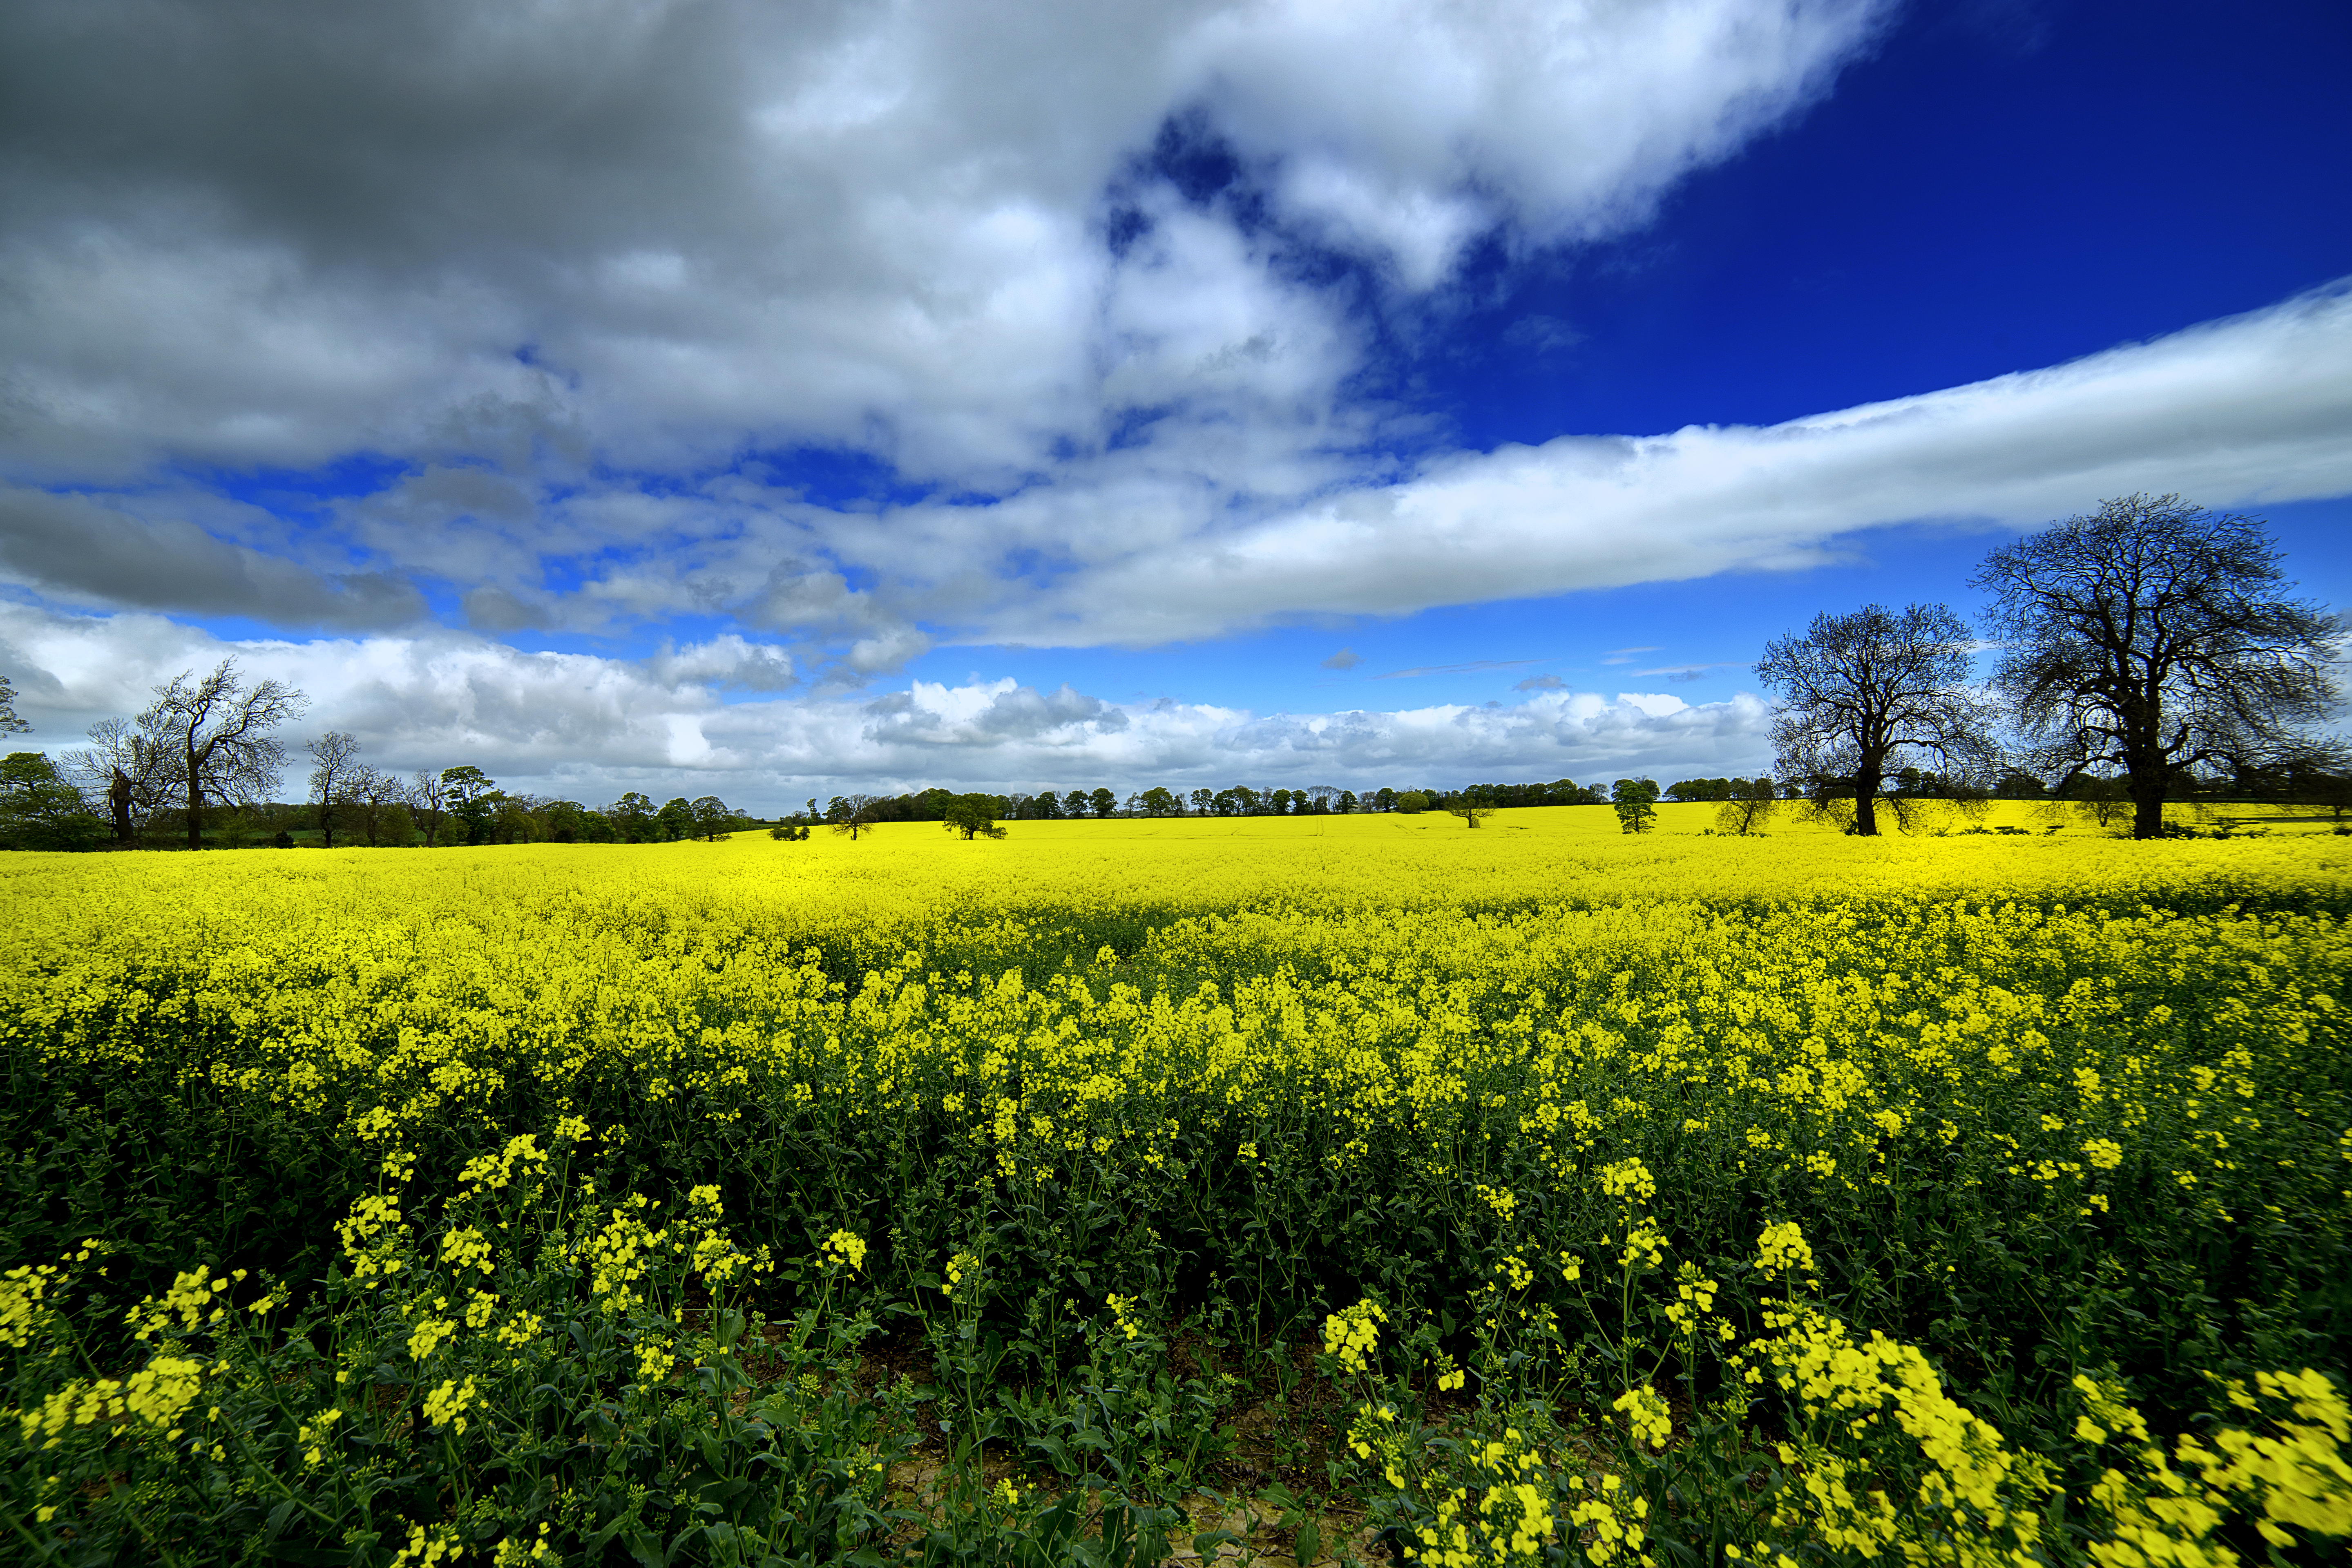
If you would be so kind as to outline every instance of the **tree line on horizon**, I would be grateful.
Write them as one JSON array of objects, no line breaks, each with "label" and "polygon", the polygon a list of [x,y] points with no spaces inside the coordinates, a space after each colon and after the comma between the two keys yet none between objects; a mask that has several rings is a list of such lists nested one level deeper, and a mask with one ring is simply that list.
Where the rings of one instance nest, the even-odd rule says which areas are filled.
[{"label": "tree line on horizon", "polygon": [[[1570,782],[1355,791],[1330,786],[1147,788],[1120,799],[1106,787],[994,795],[932,789],[897,795],[842,795],[775,823],[777,837],[802,837],[821,824],[855,837],[887,821],[937,821],[969,837],[1001,836],[998,820],[1451,812],[1473,828],[1498,807],[1612,804],[1628,833],[1645,830],[1659,799],[1719,802],[1724,831],[1756,832],[1787,799],[1865,837],[1878,833],[1881,807],[1908,829],[1925,801],[2070,800],[2090,806],[2103,826],[2127,814],[2134,837],[2165,837],[2167,801],[2217,796],[2320,804],[2340,820],[2352,803],[2352,753],[2309,728],[2336,710],[2342,619],[2285,594],[2279,552],[2259,520],[2211,511],[2172,496],[2132,495],[1992,551],[1971,581],[1991,597],[1982,635],[1942,603],[1818,615],[1805,632],[1770,639],[1754,674],[1779,700],[1772,725],[1777,773],[1752,778],[1619,779],[1607,792]],[[276,679],[246,682],[227,658],[206,676],[178,675],[135,718],[103,720],[61,763],[27,751],[0,758],[0,847],[79,848],[151,844],[165,834],[199,849],[209,827],[219,842],[293,845],[297,830],[331,847],[338,832],[372,845],[656,841],[720,837],[753,821],[714,796],[655,803],[635,791],[603,807],[505,790],[470,764],[401,775],[364,763],[355,737],[333,731],[302,747],[311,765],[307,803],[270,802],[293,755],[279,731],[308,708],[303,693]],[[7,679],[0,675],[0,733],[26,731]],[[2000,653],[1990,682],[1971,682],[1973,656],[1989,647]]]}]

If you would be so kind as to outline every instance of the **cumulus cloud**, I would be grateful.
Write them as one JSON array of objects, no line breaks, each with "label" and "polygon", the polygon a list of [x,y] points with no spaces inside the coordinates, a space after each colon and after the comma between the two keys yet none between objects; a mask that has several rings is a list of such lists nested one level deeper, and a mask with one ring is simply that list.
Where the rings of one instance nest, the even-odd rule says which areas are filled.
[{"label": "cumulus cloud", "polygon": [[[37,747],[68,748],[95,720],[135,712],[172,675],[234,656],[250,676],[288,679],[313,698],[305,731],[341,729],[360,737],[367,761],[403,770],[471,763],[509,787],[600,803],[632,788],[658,794],[717,794],[736,805],[782,809],[813,792],[941,785],[996,788],[1337,784],[1353,786],[1675,771],[1718,773],[1759,766],[1769,753],[1766,708],[1753,695],[1694,706],[1669,696],[1542,689],[1521,703],[1275,715],[1169,700],[1124,706],[1066,686],[1045,691],[1005,679],[955,686],[918,680],[907,690],[865,700],[755,687],[790,678],[771,650],[724,637],[638,662],[573,654],[526,653],[464,632],[227,643],[153,615],[79,616],[0,603],[0,656],[10,660]],[[752,693],[726,701],[724,686]]]},{"label": "cumulus cloud", "polygon": [[[44,489],[138,492],[174,468],[317,468],[364,453],[397,472],[328,510],[354,562],[311,562],[292,543],[223,542],[298,560],[295,576],[227,554],[155,580],[10,552],[0,569],[53,598],[358,629],[418,613],[412,580],[446,585],[478,631],[574,630],[714,612],[793,641],[803,678],[847,684],[891,672],[938,637],[1008,636],[1007,600],[1209,542],[1220,525],[1395,477],[1383,437],[1428,432],[1360,392],[1382,292],[1405,302],[1447,285],[1466,244],[1492,235],[1516,253],[1622,231],[1679,178],[1804,107],[1869,43],[1888,0],[1528,0],[1475,8],[1426,0],[1161,0],[1108,10],[1083,0],[771,6],[742,0],[566,0],[514,12],[396,0],[358,10],[234,0],[196,20],[156,0],[30,0],[0,15],[0,473]],[[957,505],[840,510],[799,492],[789,457],[815,448],[870,465],[879,492],[931,489]],[[1099,619],[1070,603],[1038,603],[1030,640],[1099,640]],[[143,518],[184,556],[219,529],[186,509]]]},{"label": "cumulus cloud", "polygon": [[0,446],[16,462],[85,473],[173,454],[228,462],[315,463],[353,449],[428,451],[466,405],[556,402],[600,451],[627,465],[671,463],[756,441],[838,444],[952,484],[1003,483],[1100,439],[1123,407],[1272,403],[1312,423],[1358,353],[1318,291],[1285,282],[1279,244],[1150,168],[1155,140],[1180,122],[1224,148],[1281,234],[1366,257],[1409,290],[1444,282],[1466,241],[1505,225],[1530,245],[1612,232],[1641,218],[1670,184],[1809,102],[1872,36],[1881,0],[1528,0],[1482,8],[1407,0],[1338,8],[1312,0],[1032,0],[1011,5],[571,0],[518,10],[394,0],[357,9],[237,0],[194,16],[155,0],[26,0],[0,16],[0,193],[10,211],[0,355],[10,367]]}]

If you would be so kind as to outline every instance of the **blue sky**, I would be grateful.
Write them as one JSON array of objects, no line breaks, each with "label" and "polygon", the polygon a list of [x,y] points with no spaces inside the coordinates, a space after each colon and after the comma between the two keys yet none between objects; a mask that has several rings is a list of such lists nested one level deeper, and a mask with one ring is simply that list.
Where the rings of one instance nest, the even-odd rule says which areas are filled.
[{"label": "blue sky", "polygon": [[2119,492],[2168,490],[2269,518],[2306,594],[2352,605],[2352,15],[2341,6],[1717,0],[1632,5],[1022,4],[982,26],[971,8],[583,4],[509,16],[390,4],[359,18],[234,7],[170,38],[82,6],[31,5],[0,22],[0,195],[18,216],[1,249],[0,661],[52,750],[174,672],[232,654],[313,694],[310,729],[350,729],[387,766],[476,763],[513,785],[597,802],[635,787],[772,806],[836,788],[1432,782],[1755,771],[1770,761],[1750,665],[1766,637],[1867,600],[1973,602],[1965,579],[1992,544]]}]

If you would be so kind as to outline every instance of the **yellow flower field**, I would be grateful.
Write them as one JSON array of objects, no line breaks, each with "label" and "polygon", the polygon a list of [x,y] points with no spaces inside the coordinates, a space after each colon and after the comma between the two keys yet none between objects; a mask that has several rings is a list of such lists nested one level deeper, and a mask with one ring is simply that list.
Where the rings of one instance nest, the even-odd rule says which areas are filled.
[{"label": "yellow flower field", "polygon": [[[110,1515],[41,1454],[72,1448],[86,1478],[142,1459],[180,1519],[272,1520],[270,1437],[313,1489],[270,1530],[370,1535],[351,1561],[546,1548],[584,1562],[644,1541],[727,1562],[692,1500],[715,1452],[580,1437],[599,1398],[632,1433],[666,1431],[665,1398],[767,1399],[727,1440],[763,1453],[835,1435],[786,1466],[839,1524],[828,1542],[964,1543],[1112,1529],[1047,1502],[1087,1474],[1154,1509],[1190,1487],[1281,1475],[1303,1455],[1427,1553],[1647,1561],[1698,1526],[1646,1488],[1667,1455],[1782,1476],[1753,1508],[1726,1481],[1708,1545],[1864,1561],[1979,1539],[2001,1561],[2222,1561],[2240,1519],[2302,1542],[2352,1532],[2341,1389],[2352,1331],[2352,839],[2302,823],[2264,837],[2129,844],[2002,805],[1919,837],[1862,840],[1790,821],[1761,839],[1709,835],[1713,806],[1664,806],[1658,833],[1628,837],[1597,807],[1503,812],[1475,831],[1449,816],[1022,823],[996,843],[910,824],[812,841],[0,858],[14,962],[0,981],[16,1162],[5,1340],[25,1435],[13,1505],[162,1529],[129,1500]],[[869,1468],[925,1435],[1031,1477],[910,1524]],[[437,1432],[436,1501],[412,1540],[383,1524],[368,1457]],[[1340,1415],[1300,1418],[1287,1462],[1243,1442],[1252,1401],[1296,1402],[1288,1346],[1319,1359]],[[2074,1535],[1998,1522],[2067,1495],[2106,1500]],[[246,1461],[188,1413],[242,1399],[257,1445]],[[860,1368],[866,1341],[928,1369],[887,1399]],[[2154,1426],[2129,1453],[2081,1436],[2096,1405]],[[152,1312],[199,1281],[251,1328]],[[163,1326],[154,1345],[119,1339],[124,1311]],[[2226,1429],[2256,1447],[2176,1449]],[[526,1478],[492,1457],[545,1449]],[[1628,1489],[1569,1497],[1577,1475]]]}]

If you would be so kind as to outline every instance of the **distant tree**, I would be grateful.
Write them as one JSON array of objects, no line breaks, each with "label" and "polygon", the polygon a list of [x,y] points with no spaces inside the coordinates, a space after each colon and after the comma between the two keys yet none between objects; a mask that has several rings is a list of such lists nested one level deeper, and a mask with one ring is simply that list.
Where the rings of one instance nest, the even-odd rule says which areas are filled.
[{"label": "distant tree", "polygon": [[2050,794],[2047,784],[2037,775],[2011,765],[2004,767],[1991,788],[1995,798],[2011,800],[2042,800]]},{"label": "distant tree", "polygon": [[1214,793],[1202,786],[1190,792],[1188,798],[1193,814],[1205,816],[1211,815],[1214,808]]},{"label": "distant tree", "polygon": [[8,677],[0,674],[0,734],[29,732],[31,725],[17,714],[14,705],[19,695]]},{"label": "distant tree", "polygon": [[427,769],[420,769],[412,775],[405,791],[404,801],[424,837],[425,847],[436,847],[443,828],[449,798],[449,790],[437,774]]},{"label": "distant tree", "polygon": [[[1819,806],[1852,800],[1853,831],[1866,837],[1878,833],[1877,811],[1888,776],[1921,758],[1932,758],[1950,771],[1972,777],[1989,774],[1997,753],[1987,731],[1987,710],[1969,687],[1970,637],[1967,625],[1943,605],[1913,604],[1897,615],[1874,604],[1846,615],[1818,615],[1805,634],[1771,639],[1754,673],[1781,699],[1771,728],[1782,776],[1801,780]],[[1896,805],[1897,819],[1907,823],[1908,806]]]},{"label": "distant tree", "polygon": [[287,750],[274,731],[300,715],[308,704],[302,692],[270,679],[247,685],[239,678],[233,659],[225,659],[202,679],[186,671],[156,689],[156,700],[136,720],[137,726],[169,760],[163,768],[171,794],[184,811],[188,848],[202,848],[203,811],[209,799],[243,805],[262,798],[278,783]]},{"label": "distant tree", "polygon": [[499,790],[483,798],[490,812],[488,828],[490,839],[500,845],[530,842],[540,829],[539,812],[545,803],[534,796]]},{"label": "distant tree", "polygon": [[1342,814],[1352,814],[1358,811],[1360,807],[1359,798],[1353,791],[1342,791],[1335,804],[1334,809]]},{"label": "distant tree", "polygon": [[113,835],[119,845],[135,844],[154,811],[172,795],[172,758],[156,738],[124,719],[111,718],[92,725],[87,732],[91,745],[65,754],[65,770],[79,781],[88,800],[105,802]]},{"label": "distant tree", "polygon": [[783,822],[772,826],[769,830],[771,839],[792,842],[803,841],[809,837],[810,829],[806,825],[792,822]]},{"label": "distant tree", "polygon": [[1653,780],[1619,779],[1613,785],[1611,797],[1623,834],[1637,834],[1650,830],[1655,820],[1655,806],[1659,795],[1658,786]]},{"label": "distant tree", "polygon": [[1097,787],[1087,798],[1087,803],[1097,818],[1108,818],[1116,812],[1118,805],[1117,797],[1107,787]]},{"label": "distant tree", "polygon": [[259,808],[249,804],[237,805],[215,815],[213,830],[216,844],[230,849],[240,849],[251,844],[267,830],[262,821]]},{"label": "distant tree", "polygon": [[1398,795],[1393,789],[1383,787],[1373,797],[1374,806],[1377,811],[1384,813],[1397,809]]},{"label": "distant tree", "polygon": [[674,842],[692,837],[696,828],[692,805],[683,797],[673,797],[656,812],[653,819],[656,836],[661,842]]},{"label": "distant tree", "polygon": [[1164,787],[1155,786],[1141,793],[1139,803],[1142,813],[1148,816],[1155,818],[1181,816],[1183,811],[1183,804],[1175,794]]},{"label": "distant tree", "polygon": [[879,818],[880,803],[876,797],[863,794],[833,797],[828,806],[827,818],[836,835],[845,835],[854,842],[863,834],[870,834]]},{"label": "distant tree", "polygon": [[387,837],[404,845],[412,826],[406,804],[407,787],[395,774],[365,766],[356,768],[347,781],[343,792],[352,815],[370,847],[380,847]]},{"label": "distant tree", "polygon": [[654,822],[656,808],[649,797],[639,792],[625,792],[619,799],[605,808],[603,814],[612,825],[615,837],[625,843],[635,844],[651,841],[657,836]]},{"label": "distant tree", "polygon": [[59,773],[45,752],[17,752],[0,760],[0,848],[76,851],[92,849],[107,837],[107,825],[89,811],[79,792]]},{"label": "distant tree", "polygon": [[587,822],[591,815],[580,803],[561,799],[543,802],[533,813],[537,825],[536,837],[543,842],[564,844],[579,843],[588,837]]},{"label": "distant tree", "polygon": [[478,845],[488,842],[494,830],[495,803],[491,797],[496,794],[495,782],[471,764],[445,768],[437,778],[446,793],[446,815],[463,828],[467,845]]},{"label": "distant tree", "polygon": [[2068,782],[2061,794],[2082,816],[2104,830],[2132,820],[2136,812],[2126,778],[2112,775],[2078,775]]},{"label": "distant tree", "polygon": [[1003,839],[1008,831],[994,819],[1003,809],[1005,803],[997,797],[983,794],[966,794],[951,797],[944,808],[941,820],[944,830],[959,834],[965,842],[980,837]]},{"label": "distant tree", "polygon": [[310,777],[310,786],[324,846],[331,848],[337,812],[349,803],[352,787],[362,765],[358,759],[362,745],[353,735],[331,730],[305,747],[314,763]]},{"label": "distant tree", "polygon": [[1448,813],[1463,820],[1466,826],[1475,829],[1492,816],[1496,808],[1484,797],[1465,790],[1449,798],[1445,806]]},{"label": "distant tree", "polygon": [[[1394,795],[1392,810],[1403,814],[1421,814],[1430,809],[1432,804],[1428,793],[1412,789]],[[1383,791],[1384,796],[1389,792]]]},{"label": "distant tree", "polygon": [[1991,682],[2039,768],[2065,786],[2082,776],[2119,773],[2132,800],[2134,837],[2161,836],[2164,805],[2208,764],[2260,765],[2293,752],[2337,699],[2332,668],[2341,621],[2315,603],[2288,597],[2279,553],[2261,520],[2204,510],[2176,496],[2135,495],[2105,501],[2096,512],[2065,520],[1989,554],[1973,581],[1992,597],[1989,624],[2007,646]]},{"label": "distant tree", "polygon": [[695,833],[707,841],[715,842],[725,839],[735,824],[735,816],[719,798],[709,795],[693,800],[690,806]]},{"label": "distant tree", "polygon": [[1717,832],[1741,836],[1762,831],[1779,807],[1779,790],[1770,777],[1754,779],[1736,778],[1727,781],[1727,795],[1715,817]]}]

